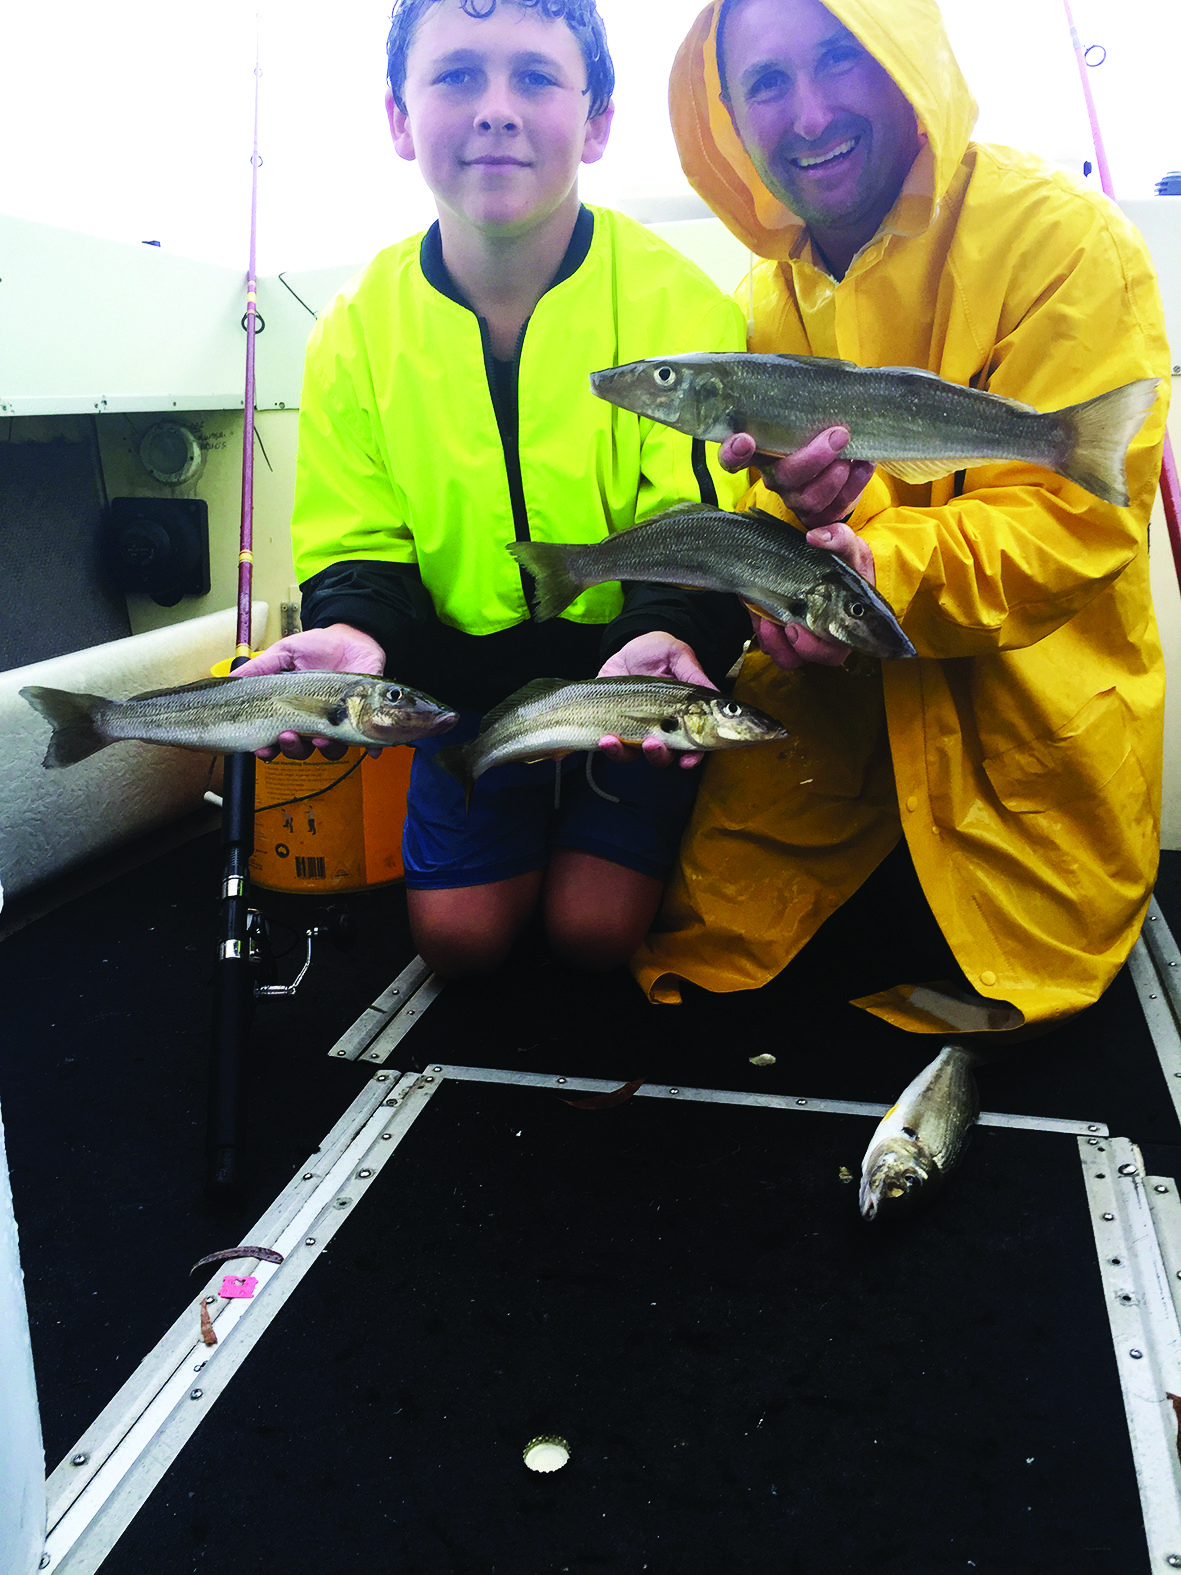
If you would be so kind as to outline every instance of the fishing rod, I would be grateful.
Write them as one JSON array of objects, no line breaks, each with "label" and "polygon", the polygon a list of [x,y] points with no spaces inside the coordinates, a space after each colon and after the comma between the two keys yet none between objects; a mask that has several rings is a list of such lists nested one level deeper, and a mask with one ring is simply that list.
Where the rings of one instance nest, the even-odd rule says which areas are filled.
[{"label": "fishing rod", "polygon": [[[223,773],[222,844],[223,857],[218,954],[214,986],[213,1031],[207,1122],[207,1186],[211,1192],[224,1194],[237,1187],[241,1068],[253,1003],[253,980],[250,956],[248,866],[254,847],[255,756],[247,752],[225,755]],[[239,547],[236,645],[231,670],[250,658],[253,551],[253,466],[255,435],[255,338],[263,322],[257,312],[257,270],[256,266],[260,52],[259,21],[257,14],[249,252],[245,312],[242,323],[246,336],[240,543]]]},{"label": "fishing rod", "polygon": [[[1068,0],[1063,0],[1064,7],[1085,101],[1100,180],[1104,193],[1114,201],[1115,193],[1088,73],[1091,68],[1086,57],[1089,51],[1082,46]],[[1160,484],[1160,490],[1175,570],[1181,588],[1181,486],[1168,430],[1164,432]]]}]

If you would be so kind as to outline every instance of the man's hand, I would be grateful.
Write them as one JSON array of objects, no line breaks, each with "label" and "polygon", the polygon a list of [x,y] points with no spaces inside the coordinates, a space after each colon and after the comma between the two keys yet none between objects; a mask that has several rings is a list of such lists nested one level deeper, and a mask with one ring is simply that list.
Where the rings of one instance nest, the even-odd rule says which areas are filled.
[{"label": "man's hand", "polygon": [[845,427],[828,428],[794,453],[763,465],[768,456],[758,456],[754,438],[748,433],[736,433],[722,444],[718,456],[723,468],[733,472],[758,465],[765,485],[780,496],[807,530],[841,521],[851,512],[872,475],[874,466],[866,461],[850,461],[840,456],[851,436]]},{"label": "man's hand", "polygon": [[[604,663],[598,677],[630,675],[670,677],[688,683],[715,688],[701,668],[691,647],[667,633],[660,631],[636,637]],[[701,752],[684,753],[671,750],[657,736],[644,739],[641,747],[643,758],[651,764],[665,768],[676,759],[683,768],[695,766],[703,757]],[[598,748],[614,760],[623,761],[635,758],[637,752],[613,735],[600,738]]]},{"label": "man's hand", "polygon": [[[843,664],[851,648],[843,643],[818,636],[799,623],[779,624],[751,612],[756,644],[782,669],[789,671],[809,663],[838,666]],[[811,545],[830,551],[844,560],[871,585],[876,584],[872,551],[867,542],[846,524],[834,524],[808,530],[806,538]]]},{"label": "man's hand", "polygon": [[[347,624],[339,623],[323,629],[312,629],[280,639],[256,657],[233,670],[232,677],[260,676],[286,671],[320,670],[363,673],[379,676],[384,672],[385,656],[381,647],[371,636]],[[329,761],[342,758],[348,746],[319,735],[305,737],[293,731],[285,731],[279,735],[277,746],[268,746],[254,752],[260,760],[268,761],[280,754],[291,759],[307,759],[317,747]]]}]

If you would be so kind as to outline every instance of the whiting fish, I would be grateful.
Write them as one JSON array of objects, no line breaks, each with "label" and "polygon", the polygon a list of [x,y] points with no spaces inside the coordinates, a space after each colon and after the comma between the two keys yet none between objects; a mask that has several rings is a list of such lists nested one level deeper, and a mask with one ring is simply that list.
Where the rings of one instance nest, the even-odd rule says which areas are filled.
[{"label": "whiting fish", "polygon": [[531,572],[537,584],[537,617],[554,617],[589,585],[615,580],[636,580],[732,592],[771,620],[804,624],[811,632],[879,658],[913,657],[914,649],[886,600],[846,563],[832,552],[810,545],[801,531],[761,509],[735,514],[706,506],[691,505],[664,513],[592,544],[511,543],[507,550]]},{"label": "whiting fish", "polygon": [[487,714],[476,737],[466,744],[444,747],[435,760],[460,781],[468,795],[475,781],[489,768],[510,761],[533,762],[597,748],[600,737],[611,735],[638,746],[647,736],[657,736],[674,751],[716,750],[784,738],[787,731],[775,720],[752,707],[707,688],[666,678],[633,675],[579,680],[540,678],[524,686]]},{"label": "whiting fish", "polygon": [[149,691],[123,701],[38,686],[27,686],[19,692],[54,728],[43,763],[46,768],[66,767],[116,742],[135,740],[215,753],[249,752],[275,743],[280,732],[291,730],[306,736],[321,735],[338,742],[369,747],[403,744],[448,730],[456,720],[456,713],[419,691],[376,676],[325,671],[301,671],[240,678],[214,677],[172,688]]},{"label": "whiting fish", "polygon": [[1158,379],[1140,379],[1075,405],[1044,413],[1024,403],[947,381],[928,370],[902,367],[862,367],[839,359],[762,354],[700,353],[640,361],[590,374],[592,391],[604,400],[699,438],[720,443],[739,431],[751,434],[760,453],[779,456],[793,453],[826,428],[842,425],[851,433],[843,458],[871,461],[905,481],[922,482],[975,466],[1018,461],[1035,464],[1062,475],[1110,504],[1127,506],[1126,454],[1153,402]]},{"label": "whiting fish", "polygon": [[863,1160],[859,1199],[862,1216],[869,1221],[884,1213],[887,1217],[907,1211],[921,1198],[930,1196],[960,1159],[980,1110],[973,1068],[978,1057],[961,1045],[950,1044],[909,1084],[875,1129]]}]

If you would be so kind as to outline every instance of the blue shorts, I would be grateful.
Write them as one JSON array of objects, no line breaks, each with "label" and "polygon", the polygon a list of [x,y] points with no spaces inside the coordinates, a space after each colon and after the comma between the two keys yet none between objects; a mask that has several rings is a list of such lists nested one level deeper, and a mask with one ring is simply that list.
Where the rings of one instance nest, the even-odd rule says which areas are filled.
[{"label": "blue shorts", "polygon": [[657,769],[642,760],[618,764],[599,752],[593,756],[594,783],[620,800],[613,804],[597,794],[586,781],[584,752],[561,760],[561,793],[555,809],[555,762],[510,763],[489,769],[475,783],[467,812],[461,785],[433,761],[438,749],[469,740],[479,730],[480,713],[465,710],[449,733],[415,744],[403,837],[405,884],[412,889],[451,889],[497,882],[547,865],[552,847],[575,848],[663,881],[675,862],[682,832],[696,796],[701,767]]}]

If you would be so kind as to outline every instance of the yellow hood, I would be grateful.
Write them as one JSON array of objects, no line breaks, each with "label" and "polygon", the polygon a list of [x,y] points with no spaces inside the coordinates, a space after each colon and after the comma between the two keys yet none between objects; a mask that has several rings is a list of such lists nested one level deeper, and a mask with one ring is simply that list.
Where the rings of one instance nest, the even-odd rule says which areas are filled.
[{"label": "yellow hood", "polygon": [[[940,12],[932,0],[831,0],[826,9],[850,30],[888,72],[915,110],[923,146],[895,207],[882,228],[906,234],[917,234],[932,218],[965,151],[977,113],[976,104],[952,52]],[[716,56],[716,26],[721,0],[712,0],[695,22],[675,59],[670,81],[670,117],[683,168],[693,187],[743,243],[759,256],[783,261],[794,252],[803,222],[765,187],[743,148],[721,98]]]}]

